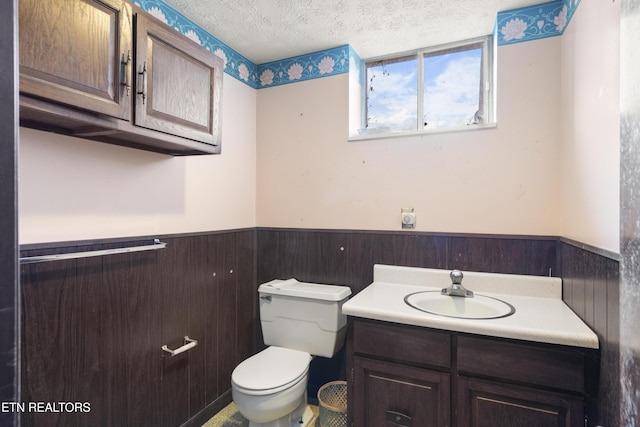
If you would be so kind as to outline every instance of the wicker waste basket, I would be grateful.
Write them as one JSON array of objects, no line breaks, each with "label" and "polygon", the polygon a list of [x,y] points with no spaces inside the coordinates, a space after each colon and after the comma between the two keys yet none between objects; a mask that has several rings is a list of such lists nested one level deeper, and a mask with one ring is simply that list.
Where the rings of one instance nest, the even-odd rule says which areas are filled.
[{"label": "wicker waste basket", "polygon": [[346,381],[334,381],[324,384],[318,391],[319,413],[320,427],[346,427],[347,423],[347,385]]}]

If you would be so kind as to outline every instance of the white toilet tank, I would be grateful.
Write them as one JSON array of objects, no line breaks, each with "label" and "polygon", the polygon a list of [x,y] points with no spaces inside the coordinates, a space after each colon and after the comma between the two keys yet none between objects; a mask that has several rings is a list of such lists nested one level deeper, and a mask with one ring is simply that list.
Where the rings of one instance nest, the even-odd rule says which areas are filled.
[{"label": "white toilet tank", "polygon": [[258,289],[260,300],[260,317],[265,345],[282,347],[307,352],[315,356],[332,357],[342,347],[346,333],[347,317],[342,314],[342,306],[351,294],[350,288],[345,286],[319,284],[299,282],[293,278],[286,280],[274,280],[260,285]]}]

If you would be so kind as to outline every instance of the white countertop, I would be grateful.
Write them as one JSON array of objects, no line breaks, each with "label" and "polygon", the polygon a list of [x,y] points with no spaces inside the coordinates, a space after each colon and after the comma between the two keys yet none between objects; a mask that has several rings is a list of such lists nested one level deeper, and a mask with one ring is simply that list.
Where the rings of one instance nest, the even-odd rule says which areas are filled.
[{"label": "white countertop", "polygon": [[561,278],[472,272],[464,271],[463,285],[477,294],[494,297],[510,303],[516,310],[512,316],[494,319],[466,319],[446,317],[424,312],[411,307],[404,302],[404,297],[410,293],[432,290],[437,291],[450,285],[449,270],[443,270],[393,266],[375,265],[374,270],[374,282],[345,303],[342,308],[344,314],[351,316],[445,330],[490,336],[597,349],[599,345],[597,336],[561,299]]}]

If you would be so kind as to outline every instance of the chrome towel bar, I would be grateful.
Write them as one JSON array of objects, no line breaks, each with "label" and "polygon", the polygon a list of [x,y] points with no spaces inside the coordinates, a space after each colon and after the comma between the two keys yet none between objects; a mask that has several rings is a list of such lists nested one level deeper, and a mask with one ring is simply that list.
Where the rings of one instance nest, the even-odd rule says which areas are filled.
[{"label": "chrome towel bar", "polygon": [[158,239],[154,239],[154,243],[150,245],[133,246],[110,249],[79,252],[75,252],[27,257],[19,258],[20,264],[28,264],[52,261],[75,259],[126,253],[162,249],[166,247],[166,243],[162,242]]},{"label": "chrome towel bar", "polygon": [[193,348],[198,345],[198,341],[193,339],[191,339],[187,336],[184,336],[184,338],[185,344],[182,346],[174,350],[169,349],[167,345],[164,345],[160,348],[164,351],[170,354],[172,357],[189,350]]}]

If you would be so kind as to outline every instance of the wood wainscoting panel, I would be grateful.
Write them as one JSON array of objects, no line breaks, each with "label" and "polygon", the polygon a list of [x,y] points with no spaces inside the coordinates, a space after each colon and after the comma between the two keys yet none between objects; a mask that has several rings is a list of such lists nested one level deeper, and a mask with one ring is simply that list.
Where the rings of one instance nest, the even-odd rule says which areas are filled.
[{"label": "wood wainscoting panel", "polygon": [[[193,419],[206,419],[230,400],[230,376],[239,359],[253,352],[253,330],[255,323],[255,230],[250,230],[160,237],[168,245],[161,250],[22,265],[23,312],[22,349],[22,388],[24,402],[89,402],[91,412],[31,412],[23,414],[22,426],[132,425],[177,426]],[[44,252],[67,252],[110,248],[123,242],[104,241],[99,243],[61,244],[58,250],[53,243],[23,251],[23,256],[38,255]],[[198,341],[198,346],[172,357],[161,349],[164,344],[173,350],[185,344],[185,335]]]},{"label": "wood wainscoting panel", "polygon": [[621,372],[619,363],[620,317],[619,295],[620,297],[619,261],[613,257],[584,248],[574,242],[560,240],[558,250],[563,281],[563,299],[594,331],[598,336],[600,347],[599,361],[587,370],[587,380],[596,385],[597,391],[587,406],[587,415],[589,419],[602,425],[619,425],[619,399],[620,395],[619,384]]}]

